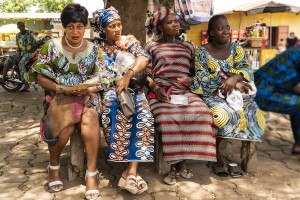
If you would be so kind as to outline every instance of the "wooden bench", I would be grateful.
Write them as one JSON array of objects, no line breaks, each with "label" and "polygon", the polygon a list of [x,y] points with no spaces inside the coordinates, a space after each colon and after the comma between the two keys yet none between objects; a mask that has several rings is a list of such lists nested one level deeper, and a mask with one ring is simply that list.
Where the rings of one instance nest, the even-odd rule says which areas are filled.
[{"label": "wooden bench", "polygon": [[[255,142],[249,141],[242,141],[241,153],[240,155],[242,160],[241,165],[242,171],[243,169],[246,173],[247,172],[253,173],[257,171],[257,154],[255,148]],[[163,175],[167,174],[170,170],[170,165],[169,165],[165,162],[163,158],[162,147],[162,140],[160,136],[156,132],[155,137],[155,146],[156,164],[156,168],[159,174]],[[227,140],[223,140],[221,143],[221,149],[226,149],[227,147]]]},{"label": "wooden bench", "polygon": [[[68,164],[68,180],[73,181],[84,176],[84,148],[79,131],[77,131],[71,136],[70,143],[71,148],[70,151],[70,160]],[[247,141],[242,141],[241,154],[241,160],[242,158],[241,167],[245,172],[256,172],[257,168],[256,169],[257,163],[257,155],[255,149],[255,142]],[[162,138],[156,131],[155,136],[155,156],[156,168],[159,174],[159,175],[163,175],[167,174],[170,170],[170,166],[165,162],[163,158],[162,145]],[[227,149],[227,140],[223,140],[221,144],[221,149]]]},{"label": "wooden bench", "polygon": [[252,173],[257,171],[257,154],[255,148],[255,143],[257,142],[249,141],[242,141],[241,153],[241,157],[242,161],[241,164],[241,168],[246,172],[250,172]]},{"label": "wooden bench", "polygon": [[84,174],[84,159],[85,155],[83,141],[82,143],[80,132],[77,128],[74,133],[74,134],[71,135],[70,140],[70,159],[68,163],[68,179],[69,181],[73,181],[77,179],[79,176],[79,178],[83,178]]}]

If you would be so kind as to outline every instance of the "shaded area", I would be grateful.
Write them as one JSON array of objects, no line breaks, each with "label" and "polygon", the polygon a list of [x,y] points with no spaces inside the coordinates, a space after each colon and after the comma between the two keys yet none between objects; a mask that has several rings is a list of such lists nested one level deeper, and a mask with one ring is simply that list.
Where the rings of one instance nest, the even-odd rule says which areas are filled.
[{"label": "shaded area", "polygon": [[[290,155],[293,139],[288,116],[269,113],[268,130],[262,142],[256,144],[257,156],[257,173],[243,173],[243,177],[235,179],[230,177],[221,178],[213,174],[212,170],[206,167],[206,163],[197,161],[189,162],[190,166],[194,173],[194,177],[188,180],[180,178],[178,183],[174,186],[165,185],[162,181],[163,177],[156,172],[154,163],[141,164],[140,173],[148,183],[150,189],[141,195],[133,195],[117,187],[118,180],[125,166],[121,163],[106,162],[106,146],[104,137],[102,137],[98,166],[100,173],[100,200],[123,199],[159,200],[192,199],[232,199],[300,199],[300,173],[299,156]],[[37,196],[42,200],[59,199],[72,199],[79,200],[84,198],[85,182],[79,179],[73,182],[67,182],[67,167],[69,156],[69,146],[67,145],[61,157],[62,175],[65,186],[64,190],[58,193],[49,193],[47,185],[47,173],[46,168],[49,158],[46,144],[40,141],[38,136],[40,119],[43,111],[42,107],[43,93],[40,87],[39,90],[26,93],[8,93],[0,89],[0,187],[0,199],[13,199],[28,200],[33,199]],[[231,140],[227,144],[227,148],[225,152],[227,162],[241,163],[240,154],[241,141]]]}]

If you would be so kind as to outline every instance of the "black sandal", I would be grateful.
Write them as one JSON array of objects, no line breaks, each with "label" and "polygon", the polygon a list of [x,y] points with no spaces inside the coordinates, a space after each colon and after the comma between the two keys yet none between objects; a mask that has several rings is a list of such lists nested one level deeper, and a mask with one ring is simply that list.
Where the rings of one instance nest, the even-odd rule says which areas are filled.
[{"label": "black sandal", "polygon": [[226,165],[222,166],[220,166],[216,163],[215,162],[213,166],[212,169],[213,167],[213,172],[217,175],[221,177],[228,177],[229,173],[227,168]]}]

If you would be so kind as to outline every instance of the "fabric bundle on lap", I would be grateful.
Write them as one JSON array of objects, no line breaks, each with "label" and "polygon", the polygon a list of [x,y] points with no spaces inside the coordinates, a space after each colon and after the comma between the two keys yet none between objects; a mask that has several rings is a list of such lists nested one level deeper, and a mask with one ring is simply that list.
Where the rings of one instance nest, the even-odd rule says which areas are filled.
[{"label": "fabric bundle on lap", "polygon": [[44,117],[41,122],[41,128],[40,133],[43,140],[49,144],[53,145],[57,142],[57,138],[63,129],[71,125],[75,125],[81,121],[81,117],[85,106],[85,102],[88,96],[72,96],[56,95],[52,100],[52,97],[48,95],[46,98],[46,104],[50,104],[47,113]]}]

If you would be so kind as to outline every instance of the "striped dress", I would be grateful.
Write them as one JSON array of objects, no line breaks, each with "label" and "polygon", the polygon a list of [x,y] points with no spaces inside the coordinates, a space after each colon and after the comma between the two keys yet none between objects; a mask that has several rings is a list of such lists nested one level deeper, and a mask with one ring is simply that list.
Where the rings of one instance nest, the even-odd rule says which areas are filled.
[{"label": "striped dress", "polygon": [[163,87],[168,94],[187,96],[188,101],[188,105],[177,105],[165,102],[161,102],[156,99],[154,93],[150,93],[148,97],[151,110],[154,116],[157,134],[161,134],[163,146],[162,148],[164,158],[170,165],[181,161],[190,159],[195,160],[212,161],[216,161],[216,152],[215,143],[217,130],[214,126],[212,114],[207,106],[199,96],[191,93],[188,87],[180,84],[176,79],[181,77],[190,76],[190,72],[193,67],[194,48],[191,44],[186,42],[180,43],[166,43],[148,42],[144,47],[152,57],[152,59],[147,69],[148,76],[152,77],[158,86]]}]

